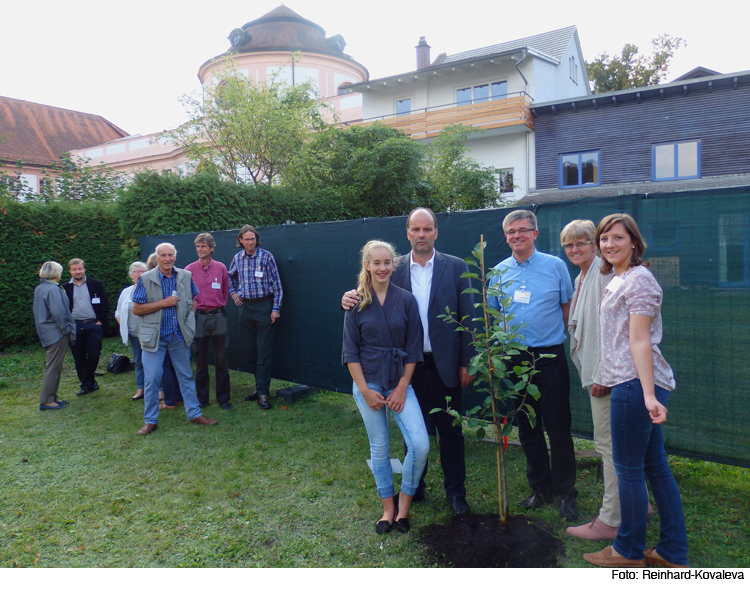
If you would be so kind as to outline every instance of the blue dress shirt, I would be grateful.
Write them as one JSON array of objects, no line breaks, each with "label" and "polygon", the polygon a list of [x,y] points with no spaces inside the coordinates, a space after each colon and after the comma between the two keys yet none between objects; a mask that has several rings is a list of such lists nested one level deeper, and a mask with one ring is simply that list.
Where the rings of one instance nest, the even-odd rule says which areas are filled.
[{"label": "blue dress shirt", "polygon": [[[508,312],[514,316],[510,325],[524,325],[519,332],[524,338],[524,343],[530,347],[546,347],[565,343],[565,329],[561,305],[568,303],[571,299],[574,291],[566,265],[560,258],[536,251],[524,262],[519,262],[512,255],[495,266],[498,270],[506,272],[502,274],[502,283],[512,282],[504,292],[513,299],[518,289],[530,293],[528,304],[512,300]],[[497,309],[500,305],[496,297],[488,297],[489,306]],[[491,278],[492,285],[500,284],[500,278],[496,276]]]}]

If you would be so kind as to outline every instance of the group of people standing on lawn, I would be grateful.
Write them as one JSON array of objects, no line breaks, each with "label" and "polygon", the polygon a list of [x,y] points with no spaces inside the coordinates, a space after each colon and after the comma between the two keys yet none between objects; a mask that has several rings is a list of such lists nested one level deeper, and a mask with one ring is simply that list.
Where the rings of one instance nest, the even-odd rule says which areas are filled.
[{"label": "group of people standing on lawn", "polygon": [[[145,421],[137,434],[147,435],[157,430],[159,409],[173,409],[175,400],[183,402],[189,422],[213,427],[218,421],[203,416],[201,408],[209,405],[208,349],[213,344],[216,368],[216,399],[223,409],[231,409],[228,363],[228,327],[225,307],[230,295],[240,311],[240,332],[251,369],[256,379],[256,391],[245,400],[257,400],[261,409],[271,409],[270,394],[273,323],[279,318],[283,293],[273,254],[261,248],[259,234],[253,226],[245,224],[238,234],[237,244],[244,249],[235,255],[229,269],[211,257],[216,244],[211,234],[199,234],[194,241],[199,259],[183,269],[174,266],[177,252],[171,243],[161,243],[146,264],[138,261],[131,264],[128,272],[133,284],[122,291],[115,314],[123,343],[129,343],[134,355],[137,390],[131,401],[144,399]],[[109,305],[102,283],[86,277],[83,261],[74,258],[68,265],[73,279],[64,285],[68,297],[58,285],[63,267],[52,261],[44,263],[40,270],[41,282],[35,291],[34,312],[39,338],[48,352],[40,399],[40,410],[63,409],[69,403],[57,397],[65,349],[71,344],[81,385],[78,397],[99,389],[94,379]],[[195,352],[197,366],[194,380],[190,365],[191,345]],[[85,350],[85,356],[78,356],[77,350]]]},{"label": "group of people standing on lawn", "polygon": [[[533,376],[541,397],[533,403],[537,424],[519,416],[519,436],[527,462],[527,479],[532,493],[518,505],[530,510],[556,503],[564,520],[578,520],[575,453],[572,441],[568,369],[564,346],[566,329],[570,335],[570,354],[591,400],[595,444],[603,460],[605,492],[599,515],[591,522],[568,528],[569,533],[582,539],[614,541],[612,545],[583,557],[599,566],[636,567],[652,564],[671,567],[687,566],[687,539],[679,491],[666,459],[661,424],[666,421],[668,396],[675,386],[673,374],[660,352],[662,290],[642,260],[646,245],[634,220],[628,214],[612,214],[598,223],[577,219],[566,226],[559,237],[570,261],[581,269],[574,286],[563,261],[534,248],[539,233],[535,214],[517,209],[506,216],[502,227],[512,255],[496,266],[502,276],[494,279],[512,299],[507,310],[523,336],[527,352],[514,356],[510,366],[535,358],[538,372]],[[459,321],[475,317],[467,266],[462,260],[435,250],[439,223],[431,209],[417,208],[409,214],[405,227],[412,251],[400,258],[389,243],[373,239],[362,248],[358,288],[343,295],[341,303],[345,311],[342,360],[353,378],[352,390],[370,441],[372,470],[384,512],[375,525],[376,532],[410,531],[410,505],[424,499],[430,432],[438,431],[443,483],[451,513],[468,514],[463,432],[446,409],[463,410],[461,390],[476,380],[467,372],[473,353],[470,335],[437,318],[448,310]],[[154,267],[135,261],[128,272],[134,284],[122,291],[116,314],[123,342],[131,344],[136,362],[137,393],[131,399],[145,399],[145,422],[138,434],[147,435],[158,429],[159,391],[165,390],[165,359],[169,359],[190,423],[213,426],[218,422],[201,414],[209,397],[208,346],[213,345],[216,361],[216,399],[223,408],[230,409],[227,361],[227,321],[225,308],[229,295],[239,310],[240,334],[256,381],[256,391],[244,399],[257,399],[260,408],[269,409],[273,328],[279,317],[283,294],[274,256],[260,247],[259,233],[249,224],[240,229],[236,244],[244,249],[235,255],[229,269],[211,258],[216,244],[209,233],[194,238],[198,260],[183,269],[175,268],[176,248],[168,242],[156,246]],[[61,264],[44,262],[34,300],[34,314],[40,339],[48,354],[40,398],[40,410],[58,410],[68,404],[57,395],[64,353],[71,344],[83,396],[99,389],[94,377],[109,305],[102,283],[87,277],[82,259],[69,261],[70,281],[60,288]],[[405,454],[400,492],[394,492],[387,413],[391,412],[404,438]],[[649,481],[660,519],[660,542],[644,551],[649,506],[645,478]],[[189,346],[196,346],[197,382],[192,377]],[[550,440],[551,458],[543,432]]]},{"label": "group of people standing on lawn", "polygon": [[[547,353],[556,357],[537,359],[534,381],[542,395],[533,404],[537,424],[519,416],[519,436],[527,462],[527,477],[532,493],[518,505],[529,510],[556,502],[564,519],[577,521],[575,455],[570,429],[569,376],[564,347],[566,329],[570,335],[571,357],[591,400],[595,443],[604,463],[605,494],[598,516],[589,523],[568,528],[570,534],[584,539],[613,541],[612,545],[583,557],[592,564],[612,567],[687,566],[687,538],[679,491],[666,459],[661,424],[666,421],[668,396],[675,386],[673,374],[658,348],[662,335],[661,313],[662,290],[642,260],[646,245],[634,219],[625,213],[606,216],[596,228],[592,222],[578,219],[564,227],[560,238],[569,260],[581,270],[573,286],[566,266],[559,258],[539,252],[533,245],[539,233],[534,213],[517,209],[506,216],[502,229],[513,254],[495,267],[502,273],[490,283],[501,284],[512,301],[507,311],[524,336],[525,352],[513,357],[512,366]],[[467,514],[463,434],[445,409],[462,410],[461,389],[475,380],[466,370],[472,355],[470,335],[437,318],[448,309],[458,321],[474,317],[472,294],[468,293],[467,266],[458,258],[435,251],[439,223],[431,209],[417,208],[407,218],[407,237],[413,250],[400,258],[390,244],[375,239],[364,245],[358,287],[341,297],[345,311],[342,360],[352,376],[354,397],[365,424],[370,443],[372,468],[384,512],[375,525],[376,534],[409,530],[410,505],[424,498],[429,429],[438,431],[445,490],[452,513]],[[399,494],[394,490],[386,412],[391,412],[403,436],[406,451]],[[645,551],[646,529],[649,506],[645,478],[649,481],[660,519],[660,541]],[[498,300],[491,297],[490,306],[498,308]]]}]

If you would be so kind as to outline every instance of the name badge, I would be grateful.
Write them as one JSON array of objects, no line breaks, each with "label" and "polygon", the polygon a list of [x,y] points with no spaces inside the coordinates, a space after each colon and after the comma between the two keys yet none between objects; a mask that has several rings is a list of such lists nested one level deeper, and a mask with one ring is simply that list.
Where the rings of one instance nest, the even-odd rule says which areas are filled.
[{"label": "name badge", "polygon": [[613,293],[614,293],[622,286],[624,282],[621,277],[613,277],[605,289]]},{"label": "name badge", "polygon": [[254,275],[255,275],[256,278],[261,278],[264,276],[264,272],[260,270],[256,270]]},{"label": "name badge", "polygon": [[93,297],[91,301],[92,304],[100,304],[101,302],[100,298],[96,297]]},{"label": "name badge", "polygon": [[221,283],[219,282],[213,282],[211,286],[213,288],[211,289],[220,290],[221,288]]},{"label": "name badge", "polygon": [[518,303],[529,304],[530,300],[530,292],[523,290],[515,290],[513,301]]}]

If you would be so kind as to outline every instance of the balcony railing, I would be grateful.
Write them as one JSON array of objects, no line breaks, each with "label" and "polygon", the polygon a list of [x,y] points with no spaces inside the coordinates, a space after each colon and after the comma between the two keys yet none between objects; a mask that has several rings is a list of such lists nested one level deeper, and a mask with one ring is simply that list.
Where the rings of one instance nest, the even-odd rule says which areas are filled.
[{"label": "balcony railing", "polygon": [[534,122],[530,107],[531,99],[526,93],[522,92],[501,99],[486,101],[476,101],[472,103],[459,105],[458,103],[430,107],[411,111],[407,114],[401,115],[392,114],[343,123],[347,125],[366,125],[377,121],[399,129],[411,136],[418,139],[435,137],[445,128],[453,124],[461,124],[487,130],[509,127],[522,126],[534,131]]}]

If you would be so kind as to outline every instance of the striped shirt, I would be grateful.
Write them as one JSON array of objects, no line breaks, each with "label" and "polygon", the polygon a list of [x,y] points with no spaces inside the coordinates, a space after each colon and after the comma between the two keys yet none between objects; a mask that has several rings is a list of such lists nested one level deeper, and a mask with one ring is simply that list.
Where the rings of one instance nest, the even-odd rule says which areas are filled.
[{"label": "striped shirt", "polygon": [[270,252],[261,248],[257,248],[251,257],[244,249],[233,257],[228,273],[232,286],[230,294],[238,293],[242,299],[256,299],[273,296],[273,311],[280,312],[283,293],[279,273],[274,257]]},{"label": "striped shirt", "polygon": [[[168,307],[163,309],[160,332],[160,339],[164,341],[170,342],[184,339],[179,327],[176,307]],[[173,269],[171,277],[166,276],[159,270],[159,276],[161,283],[163,299],[171,296],[176,290],[176,285],[177,275]],[[132,302],[144,304],[148,302],[145,287],[140,277],[132,296]],[[191,277],[191,289],[193,300],[199,293],[198,289]]]}]

